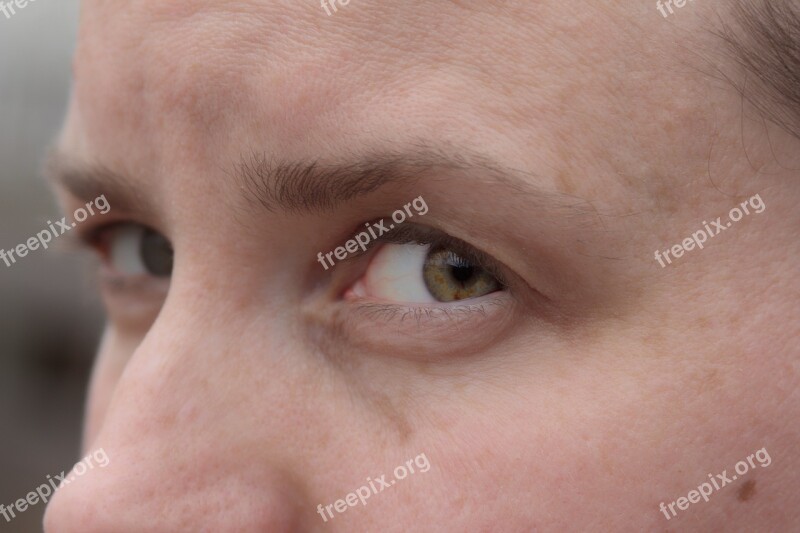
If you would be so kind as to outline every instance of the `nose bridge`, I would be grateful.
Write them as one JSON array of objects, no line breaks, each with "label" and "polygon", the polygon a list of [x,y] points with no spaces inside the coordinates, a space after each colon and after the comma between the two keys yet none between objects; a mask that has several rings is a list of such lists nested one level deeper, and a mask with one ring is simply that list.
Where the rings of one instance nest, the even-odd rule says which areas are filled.
[{"label": "nose bridge", "polygon": [[[199,402],[208,396],[213,385],[213,381],[206,370],[216,368],[213,344],[216,333],[213,329],[195,324],[192,317],[170,313],[170,306],[168,302],[146,336],[131,356],[113,390],[97,440],[104,440],[110,436],[123,435],[129,432],[135,433],[138,441],[172,439],[177,445],[181,438],[192,434],[192,426],[198,422]],[[207,412],[207,416],[213,416],[213,412]]]},{"label": "nose bridge", "polygon": [[[255,363],[248,343],[253,340],[246,330],[246,323],[232,303],[222,295],[196,291],[196,286],[174,282],[157,318],[130,358],[116,384],[98,438],[103,440],[106,436],[135,432],[138,441],[171,439],[175,442],[193,438],[198,432],[207,431],[212,425],[221,429],[233,419],[228,415],[241,411],[243,404],[254,400],[244,394],[244,383],[254,378],[254,373],[247,368]],[[289,369],[280,368],[282,358],[272,353],[262,353],[258,361],[259,372],[278,377]],[[261,381],[260,395],[263,400],[283,394],[281,379]],[[270,336],[269,324],[265,324],[259,331],[260,342]]]},{"label": "nose bridge", "polygon": [[269,402],[269,397],[281,391],[261,388],[262,397],[248,400],[235,383],[248,373],[237,365],[236,356],[241,347],[229,343],[240,337],[229,330],[220,333],[220,321],[198,324],[202,309],[190,318],[170,313],[167,302],[160,316],[131,358],[117,384],[99,432],[89,449],[104,448],[110,464],[59,490],[46,513],[47,532],[172,531],[296,531],[302,515],[304,491],[278,455],[269,451],[278,447],[265,442],[258,455],[247,459],[253,444],[245,433],[254,425],[248,418],[247,401]]}]

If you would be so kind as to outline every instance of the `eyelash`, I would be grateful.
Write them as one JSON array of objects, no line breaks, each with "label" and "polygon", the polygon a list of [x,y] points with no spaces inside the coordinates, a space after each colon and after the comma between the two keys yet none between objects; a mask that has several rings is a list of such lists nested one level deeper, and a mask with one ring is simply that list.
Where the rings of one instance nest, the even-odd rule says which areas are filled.
[{"label": "eyelash", "polygon": [[450,324],[469,319],[476,314],[486,316],[489,307],[504,307],[504,302],[495,297],[489,301],[478,304],[461,303],[447,307],[413,306],[398,304],[364,303],[359,305],[357,312],[370,319],[380,318],[388,322],[397,321],[401,323],[408,319],[414,319],[419,327],[424,322],[428,323],[437,321]]}]

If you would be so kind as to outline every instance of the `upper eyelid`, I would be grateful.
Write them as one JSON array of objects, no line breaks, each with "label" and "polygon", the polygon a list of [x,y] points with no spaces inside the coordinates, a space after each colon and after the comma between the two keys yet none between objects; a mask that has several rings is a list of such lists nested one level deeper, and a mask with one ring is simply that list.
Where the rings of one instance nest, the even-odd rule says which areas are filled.
[{"label": "upper eyelid", "polygon": [[142,225],[133,221],[117,220],[96,225],[92,227],[85,228],[75,236],[76,241],[78,246],[84,249],[95,252],[104,257],[108,250],[102,249],[103,241],[104,236],[116,229],[129,224],[136,225]]},{"label": "upper eyelid", "polygon": [[496,278],[504,288],[508,286],[508,276],[503,273],[506,268],[500,262],[489,255],[466,242],[450,235],[441,230],[415,223],[406,223],[372,241],[369,248],[365,251],[358,250],[347,257],[345,261],[359,257],[370,252],[372,243],[397,244],[397,245],[408,244],[433,245],[451,249],[457,254],[490,273]]},{"label": "upper eyelid", "polygon": [[[344,261],[352,260],[367,254],[373,249],[374,245],[379,243],[398,244],[431,244],[440,242],[447,236],[442,231],[412,223],[407,223],[392,230],[385,235],[381,235],[369,242],[366,250],[358,250],[349,254]],[[358,233],[362,231],[362,226],[360,226],[350,234],[350,240]],[[373,224],[384,219],[375,219],[365,224]]]},{"label": "upper eyelid", "polygon": [[504,287],[508,285],[506,277],[503,273],[501,264],[487,253],[480,250],[466,242],[437,229],[419,225],[410,224],[400,229],[394,240],[390,234],[386,242],[394,244],[407,244],[414,243],[435,245],[450,249],[468,261],[486,270],[496,277]]},{"label": "upper eyelid", "polygon": [[100,234],[107,229],[119,223],[120,222],[97,221],[93,224],[88,220],[79,225],[71,232],[65,235],[65,245],[68,249],[78,251],[96,251],[98,238]]}]

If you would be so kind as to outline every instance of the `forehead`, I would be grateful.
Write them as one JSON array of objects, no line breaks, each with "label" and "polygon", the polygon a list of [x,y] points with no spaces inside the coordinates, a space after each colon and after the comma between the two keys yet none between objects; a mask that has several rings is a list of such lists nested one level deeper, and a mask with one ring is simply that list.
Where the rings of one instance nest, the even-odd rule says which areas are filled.
[{"label": "forehead", "polygon": [[[85,2],[75,72],[80,92],[122,100],[122,95],[137,98],[146,91],[147,99],[136,103],[162,113],[178,109],[210,121],[223,119],[227,113],[254,106],[271,118],[291,117],[296,130],[306,129],[303,118],[332,112],[347,104],[363,107],[376,97],[386,98],[389,94],[414,98],[410,93],[448,93],[468,80],[480,99],[485,99],[486,91],[520,82],[524,72],[517,62],[524,57],[534,73],[546,62],[556,68],[548,54],[530,53],[536,39],[522,38],[509,14],[480,12],[451,2],[404,2],[400,5],[350,4],[331,17],[315,2],[177,2],[139,2],[121,10],[111,2]],[[553,48],[549,42],[541,51]]]},{"label": "forehead", "polygon": [[[91,0],[84,2],[75,67],[75,90],[62,144],[88,158],[103,154],[110,165],[126,166],[148,175],[199,171],[257,149],[288,158],[310,158],[369,149],[372,142],[407,144],[431,136],[444,143],[484,151],[487,147],[511,166],[543,167],[567,180],[553,186],[576,193],[567,176],[580,175],[569,168],[554,168],[565,161],[602,157],[602,148],[585,140],[606,137],[609,129],[617,128],[626,99],[637,98],[639,116],[624,116],[635,121],[649,115],[648,104],[661,109],[670,96],[662,74],[671,67],[642,40],[642,33],[620,31],[627,17],[623,7],[611,1],[601,8],[566,6],[555,0],[531,2],[419,1],[388,3],[353,0],[329,16],[316,1],[143,1],[134,3]],[[671,108],[672,120],[696,123],[695,108]],[[649,119],[637,125],[636,138],[659,130],[660,124]],[[609,72],[637,71],[635,82],[622,78],[609,82]],[[581,154],[569,153],[575,143],[582,145]]]},{"label": "forehead", "polygon": [[[416,1],[385,5],[374,2],[351,3],[330,17],[315,1],[289,2],[148,1],[127,3],[92,0],[84,3],[75,71],[79,94],[91,94],[92,107],[121,114],[130,106],[118,105],[127,98],[136,98],[138,113],[179,111],[210,123],[244,107],[259,107],[260,115],[278,119],[291,116],[294,129],[304,130],[305,118],[336,110],[342,105],[367,106],[373,98],[404,97],[413,112],[414,94],[458,93],[474,102],[485,102],[489,93],[510,95],[512,89],[535,88],[544,75],[567,80],[581,76],[567,50],[580,50],[585,43],[576,42],[576,26],[591,26],[591,19],[580,21],[567,17],[562,9],[548,11],[546,3],[536,2],[536,9],[513,8],[481,2]],[[538,91],[516,91],[516,97],[534,101]]]}]

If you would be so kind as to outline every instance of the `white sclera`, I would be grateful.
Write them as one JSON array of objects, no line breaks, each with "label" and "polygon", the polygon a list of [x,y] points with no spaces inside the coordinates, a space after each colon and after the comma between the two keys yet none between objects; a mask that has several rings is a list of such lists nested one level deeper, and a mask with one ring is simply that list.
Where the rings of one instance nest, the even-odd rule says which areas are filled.
[{"label": "white sclera", "polygon": [[113,269],[118,273],[131,276],[145,274],[147,273],[146,267],[141,256],[141,248],[144,229],[136,226],[124,226],[115,231],[110,247],[110,262]]},{"label": "white sclera", "polygon": [[423,267],[431,245],[405,244],[385,244],[378,252],[370,263],[364,282],[370,295],[385,300],[389,300],[407,303],[432,303],[436,301],[427,289],[423,276]]}]

